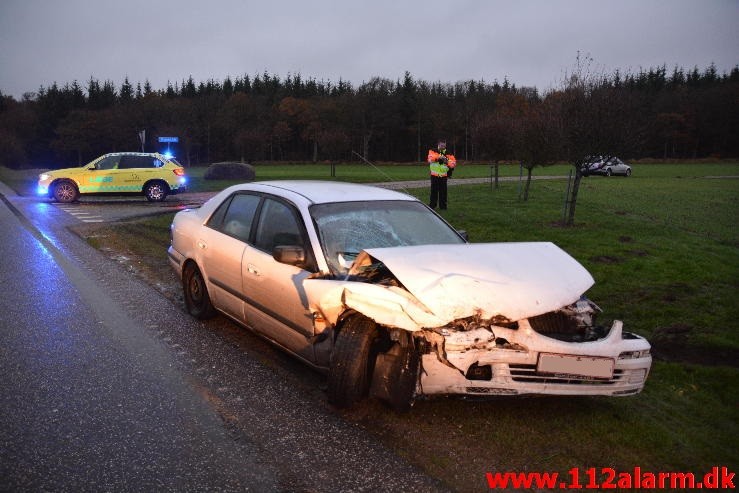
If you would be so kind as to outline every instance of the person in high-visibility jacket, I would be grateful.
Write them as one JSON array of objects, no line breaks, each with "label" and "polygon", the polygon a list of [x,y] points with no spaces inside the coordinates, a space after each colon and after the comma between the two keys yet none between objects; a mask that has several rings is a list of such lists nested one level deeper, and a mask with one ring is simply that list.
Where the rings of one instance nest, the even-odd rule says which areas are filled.
[{"label": "person in high-visibility jacket", "polygon": [[447,179],[451,176],[456,164],[456,158],[451,154],[447,154],[446,141],[439,141],[437,145],[437,150],[430,149],[427,158],[429,164],[431,185],[430,200],[429,205],[432,209],[436,209],[437,204],[441,210],[447,209]]}]

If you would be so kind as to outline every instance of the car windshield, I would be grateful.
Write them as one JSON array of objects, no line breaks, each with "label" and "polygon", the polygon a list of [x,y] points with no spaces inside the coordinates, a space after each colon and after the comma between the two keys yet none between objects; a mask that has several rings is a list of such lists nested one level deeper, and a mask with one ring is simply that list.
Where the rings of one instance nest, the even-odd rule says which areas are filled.
[{"label": "car windshield", "polygon": [[405,201],[372,201],[319,204],[311,207],[310,212],[316,227],[324,254],[331,271],[336,274],[346,273],[357,255],[364,249],[400,246],[465,243],[458,233],[440,218],[419,202]]}]

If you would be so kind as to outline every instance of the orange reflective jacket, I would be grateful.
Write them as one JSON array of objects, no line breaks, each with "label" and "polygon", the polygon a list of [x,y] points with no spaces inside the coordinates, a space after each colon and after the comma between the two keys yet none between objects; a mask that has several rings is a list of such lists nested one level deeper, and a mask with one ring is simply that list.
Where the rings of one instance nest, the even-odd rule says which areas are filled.
[{"label": "orange reflective jacket", "polygon": [[429,150],[427,161],[428,161],[431,175],[434,176],[445,177],[448,175],[448,171],[456,166],[456,158],[451,154],[444,155],[447,159],[447,163],[443,164],[438,161],[442,154],[433,150]]}]

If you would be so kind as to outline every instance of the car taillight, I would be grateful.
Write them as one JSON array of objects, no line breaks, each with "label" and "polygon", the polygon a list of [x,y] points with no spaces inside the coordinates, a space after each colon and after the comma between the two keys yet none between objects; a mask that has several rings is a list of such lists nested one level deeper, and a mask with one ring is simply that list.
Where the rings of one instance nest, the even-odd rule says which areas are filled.
[{"label": "car taillight", "polygon": [[172,171],[178,176],[185,176],[185,170],[182,168],[176,168]]}]

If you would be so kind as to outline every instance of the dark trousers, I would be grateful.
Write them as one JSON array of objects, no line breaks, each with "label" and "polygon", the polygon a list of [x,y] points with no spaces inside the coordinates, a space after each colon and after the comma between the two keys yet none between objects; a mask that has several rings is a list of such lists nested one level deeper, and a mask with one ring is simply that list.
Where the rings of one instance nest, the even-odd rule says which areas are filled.
[{"label": "dark trousers", "polygon": [[439,209],[447,209],[447,177],[431,176],[431,186],[429,206],[433,209],[436,209],[438,203]]}]

